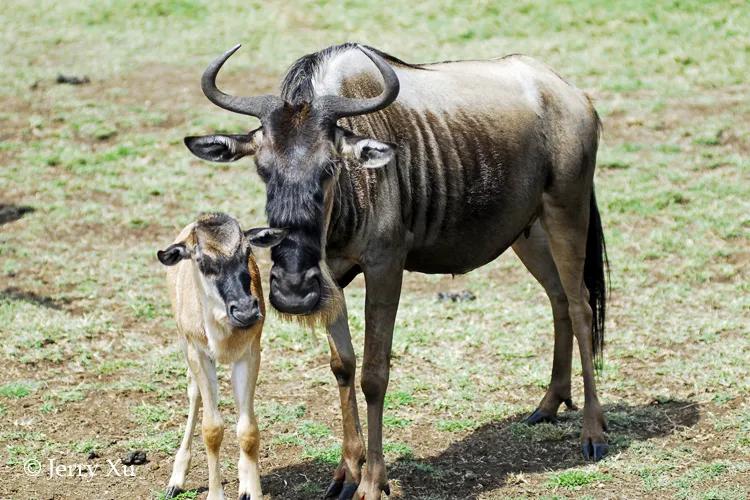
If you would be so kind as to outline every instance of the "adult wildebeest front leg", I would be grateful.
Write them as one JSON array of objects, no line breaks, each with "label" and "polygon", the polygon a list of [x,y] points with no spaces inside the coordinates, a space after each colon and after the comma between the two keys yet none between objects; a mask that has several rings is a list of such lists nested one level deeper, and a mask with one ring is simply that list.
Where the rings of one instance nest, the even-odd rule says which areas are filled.
[{"label": "adult wildebeest front leg", "polygon": [[403,273],[403,262],[391,262],[386,265],[370,265],[364,269],[366,285],[365,316],[365,342],[361,386],[367,402],[367,416],[368,432],[367,455],[364,473],[355,497],[358,500],[379,500],[383,490],[390,495],[382,444],[383,405],[389,379],[390,360],[393,332],[400,296]]},{"label": "adult wildebeest front leg", "polygon": [[569,304],[549,247],[549,238],[538,220],[531,226],[528,235],[521,235],[513,245],[513,249],[528,270],[544,288],[551,304],[554,323],[554,353],[550,385],[544,397],[535,411],[525,421],[531,425],[543,422],[554,422],[560,405],[564,402],[569,409],[577,409],[571,398],[571,372],[573,341],[573,331],[568,309]]},{"label": "adult wildebeest front leg", "polygon": [[361,468],[365,458],[365,450],[357,408],[355,382],[356,364],[356,358],[353,348],[349,328],[347,311],[344,303],[339,314],[335,320],[327,326],[329,343],[331,355],[330,362],[331,369],[336,378],[339,388],[343,431],[342,458],[325,493],[325,498],[351,498],[361,479]]},{"label": "adult wildebeest front leg", "polygon": [[259,441],[259,431],[254,411],[254,397],[261,356],[260,339],[258,335],[249,346],[244,356],[234,363],[232,369],[232,385],[237,407],[239,413],[236,430],[239,443],[240,453],[238,465],[239,487],[239,500],[260,500],[262,495],[258,463]]}]

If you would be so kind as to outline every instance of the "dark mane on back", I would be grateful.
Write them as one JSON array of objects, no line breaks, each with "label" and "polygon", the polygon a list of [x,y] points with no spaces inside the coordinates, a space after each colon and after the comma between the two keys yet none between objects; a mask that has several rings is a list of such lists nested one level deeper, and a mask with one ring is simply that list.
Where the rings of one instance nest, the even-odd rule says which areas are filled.
[{"label": "dark mane on back", "polygon": [[[313,99],[312,77],[323,62],[327,60],[333,54],[357,48],[358,43],[348,42],[343,44],[331,46],[315,53],[305,55],[293,63],[288,70],[281,83],[280,96],[284,101],[294,104],[300,104],[304,102],[309,102]],[[418,69],[423,69],[421,65],[410,64],[372,47],[364,45],[390,63],[394,65]]]}]

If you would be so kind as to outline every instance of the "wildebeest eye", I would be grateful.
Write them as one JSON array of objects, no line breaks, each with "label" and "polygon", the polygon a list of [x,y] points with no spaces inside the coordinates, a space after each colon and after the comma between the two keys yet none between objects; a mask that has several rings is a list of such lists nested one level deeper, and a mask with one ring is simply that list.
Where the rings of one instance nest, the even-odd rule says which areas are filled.
[{"label": "wildebeest eye", "polygon": [[251,277],[249,273],[250,272],[244,271],[240,273],[239,277],[240,283],[242,287],[243,290],[250,290],[251,281]]},{"label": "wildebeest eye", "polygon": [[321,172],[320,171],[321,180],[324,181],[332,177],[336,172],[337,164],[333,161],[328,161],[322,165]]}]

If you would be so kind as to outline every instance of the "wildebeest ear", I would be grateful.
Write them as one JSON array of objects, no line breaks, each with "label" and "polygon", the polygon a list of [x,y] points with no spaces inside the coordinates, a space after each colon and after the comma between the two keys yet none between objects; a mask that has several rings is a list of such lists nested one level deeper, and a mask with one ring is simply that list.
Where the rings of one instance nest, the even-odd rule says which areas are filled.
[{"label": "wildebeest ear", "polygon": [[255,153],[262,138],[262,129],[257,129],[245,135],[224,135],[190,136],[184,138],[184,142],[190,151],[199,158],[215,162],[233,162],[245,156],[252,155]]},{"label": "wildebeest ear", "polygon": [[261,228],[255,228],[245,231],[245,235],[251,245],[259,247],[271,247],[276,245],[282,241],[287,235],[287,230],[285,229],[263,227]]},{"label": "wildebeest ear", "polygon": [[191,257],[191,253],[184,243],[175,243],[166,248],[167,249],[157,251],[157,258],[163,265],[172,266],[184,259]]},{"label": "wildebeest ear", "polygon": [[363,167],[368,168],[379,168],[388,164],[395,156],[396,145],[391,143],[382,142],[365,137],[359,136],[341,128],[337,128],[336,135],[336,148],[341,155],[354,158],[360,161]]}]

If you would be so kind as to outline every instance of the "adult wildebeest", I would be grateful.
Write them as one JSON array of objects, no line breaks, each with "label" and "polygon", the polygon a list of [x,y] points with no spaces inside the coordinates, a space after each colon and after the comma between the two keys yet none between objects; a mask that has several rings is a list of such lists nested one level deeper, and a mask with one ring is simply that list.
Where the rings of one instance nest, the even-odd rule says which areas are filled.
[{"label": "adult wildebeest", "polygon": [[[332,369],[339,384],[343,418],[343,456],[326,496],[374,499],[389,491],[382,449],[382,418],[384,397],[388,383],[391,342],[404,270],[432,273],[464,273],[488,263],[512,246],[527,268],[545,288],[553,307],[555,346],[550,387],[528,423],[554,419],[561,402],[573,408],[570,385],[573,336],[578,339],[583,371],[585,403],[581,438],[584,456],[598,460],[606,451],[605,422],[595,388],[595,360],[602,348],[605,298],[605,248],[593,185],[600,121],[587,96],[545,66],[527,57],[516,55],[488,61],[464,61],[414,65],[364,46],[345,43],[299,59],[290,69],[282,83],[281,96],[234,97],[216,88],[216,74],[237,46],[210,63],[202,78],[203,93],[219,107],[260,118],[261,127],[245,135],[186,137],[186,145],[196,156],[213,161],[231,161],[254,154],[258,173],[267,186],[266,210],[270,225],[288,229],[288,237],[272,250],[270,301],[279,312],[309,321],[322,321],[328,329]],[[355,357],[350,338],[342,289],[361,271],[366,280],[365,339],[361,386],[367,402],[368,446],[365,454],[355,399]]]},{"label": "adult wildebeest", "polygon": [[175,459],[166,495],[169,499],[182,491],[190,464],[192,439],[199,404],[203,401],[202,435],[206,447],[209,472],[209,500],[224,499],[218,456],[224,430],[223,421],[218,408],[218,392],[215,360],[232,364],[232,384],[238,409],[237,432],[240,450],[238,469],[240,500],[257,500],[262,497],[258,463],[259,432],[253,409],[253,402],[260,359],[260,339],[265,311],[260,275],[250,246],[273,246],[284,237],[285,231],[268,228],[258,228],[243,232],[236,220],[222,213],[204,215],[182,230],[173,244],[157,253],[158,260],[167,267],[167,280],[170,297],[178,328],[180,342],[188,367],[188,387],[189,409],[185,433]]}]

